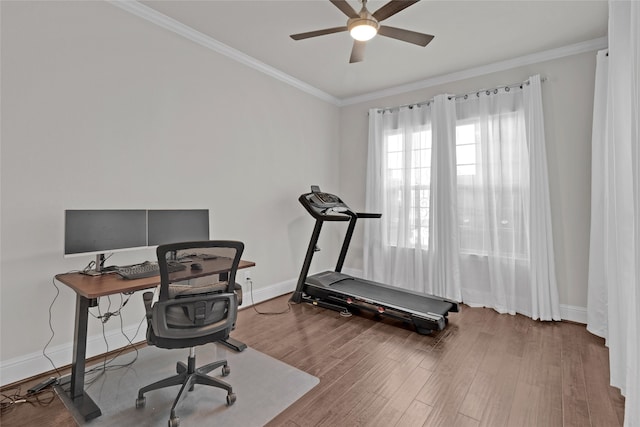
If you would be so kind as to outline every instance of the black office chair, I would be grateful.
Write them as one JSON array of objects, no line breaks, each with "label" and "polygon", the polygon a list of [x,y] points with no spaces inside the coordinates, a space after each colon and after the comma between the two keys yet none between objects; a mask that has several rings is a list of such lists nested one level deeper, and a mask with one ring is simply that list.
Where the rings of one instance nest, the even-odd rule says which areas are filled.
[{"label": "black office chair", "polygon": [[[153,292],[146,292],[143,296],[147,317],[147,343],[164,349],[190,348],[187,364],[178,361],[175,375],[139,389],[136,408],[144,407],[146,402],[145,392],[176,385],[182,386],[171,408],[169,427],[179,427],[179,419],[176,415],[176,407],[185,396],[187,390],[192,391],[196,383],[221,388],[227,391],[227,404],[231,405],[237,400],[230,384],[206,374],[222,366],[222,375],[227,376],[231,372],[226,359],[211,363],[199,368],[195,368],[195,346],[227,339],[235,324],[238,304],[234,289],[236,272],[244,247],[243,243],[234,241],[203,241],[162,245],[157,248],[161,282],[158,302],[152,305]],[[169,272],[168,264],[177,262],[187,267],[183,271]]]}]

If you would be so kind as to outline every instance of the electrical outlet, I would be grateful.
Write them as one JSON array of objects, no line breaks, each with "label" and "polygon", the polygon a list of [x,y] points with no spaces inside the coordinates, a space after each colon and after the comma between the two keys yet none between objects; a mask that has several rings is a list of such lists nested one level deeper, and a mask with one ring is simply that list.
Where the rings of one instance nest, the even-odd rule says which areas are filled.
[{"label": "electrical outlet", "polygon": [[245,269],[242,271],[243,277],[243,282],[247,282],[252,280],[252,278],[251,269]]}]

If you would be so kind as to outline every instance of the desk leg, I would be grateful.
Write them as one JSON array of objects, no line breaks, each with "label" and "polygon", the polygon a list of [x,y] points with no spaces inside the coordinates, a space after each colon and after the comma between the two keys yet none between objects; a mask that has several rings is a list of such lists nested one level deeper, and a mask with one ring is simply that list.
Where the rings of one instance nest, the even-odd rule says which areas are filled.
[{"label": "desk leg", "polygon": [[79,411],[86,421],[93,419],[101,415],[101,410],[84,390],[87,337],[87,333],[89,310],[92,300],[86,298],[78,294],[76,301],[75,328],[74,337],[72,366],[70,387],[68,395],[76,409]]}]

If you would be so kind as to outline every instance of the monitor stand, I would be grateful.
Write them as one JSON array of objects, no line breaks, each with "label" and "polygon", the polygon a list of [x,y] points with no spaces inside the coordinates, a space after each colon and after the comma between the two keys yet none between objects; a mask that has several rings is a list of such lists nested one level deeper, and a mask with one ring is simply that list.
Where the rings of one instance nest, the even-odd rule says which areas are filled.
[{"label": "monitor stand", "polygon": [[91,276],[99,276],[108,272],[110,271],[104,271],[103,265],[105,261],[105,257],[103,253],[101,253],[96,255],[95,266],[95,268],[90,270],[84,270],[79,273]]}]

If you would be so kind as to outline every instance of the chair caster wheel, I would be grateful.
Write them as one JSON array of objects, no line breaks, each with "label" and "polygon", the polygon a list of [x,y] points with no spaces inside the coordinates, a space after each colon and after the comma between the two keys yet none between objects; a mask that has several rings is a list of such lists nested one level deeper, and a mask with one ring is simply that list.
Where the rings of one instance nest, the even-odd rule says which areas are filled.
[{"label": "chair caster wheel", "polygon": [[146,403],[146,397],[143,396],[136,399],[136,408],[141,408],[145,407]]},{"label": "chair caster wheel", "polygon": [[179,427],[180,423],[180,421],[179,417],[169,418],[168,425],[170,427]]},{"label": "chair caster wheel", "polygon": [[230,374],[231,370],[231,369],[228,365],[224,365],[222,369],[222,376],[228,376]]},{"label": "chair caster wheel", "polygon": [[227,405],[229,406],[233,405],[236,400],[236,395],[233,393],[231,393],[227,395]]}]

